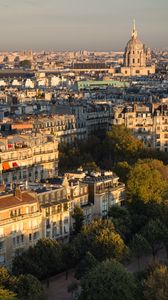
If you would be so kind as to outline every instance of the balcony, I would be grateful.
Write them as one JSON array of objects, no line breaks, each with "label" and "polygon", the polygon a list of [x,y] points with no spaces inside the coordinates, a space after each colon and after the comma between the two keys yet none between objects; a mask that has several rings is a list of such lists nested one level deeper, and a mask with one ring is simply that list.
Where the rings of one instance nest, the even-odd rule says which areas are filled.
[{"label": "balcony", "polygon": [[13,217],[11,216],[10,218],[2,220],[0,220],[0,226],[1,226],[15,222],[29,218],[32,218],[41,216],[41,212],[37,211],[39,212],[30,213],[22,215],[14,216]]},{"label": "balcony", "polygon": [[117,190],[121,190],[125,189],[125,185],[124,184],[120,184],[115,186],[114,185],[112,186],[103,188],[99,190],[96,190],[96,194],[102,194],[108,192],[116,191]]},{"label": "balcony", "polygon": [[48,150],[36,152],[33,152],[33,155],[37,155],[46,154],[54,153],[55,152],[53,148],[52,150]]}]

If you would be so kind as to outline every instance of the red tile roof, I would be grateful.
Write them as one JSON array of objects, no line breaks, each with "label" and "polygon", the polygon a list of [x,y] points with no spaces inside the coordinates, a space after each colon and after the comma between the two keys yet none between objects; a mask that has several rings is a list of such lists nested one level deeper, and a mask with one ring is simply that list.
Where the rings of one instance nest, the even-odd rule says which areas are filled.
[{"label": "red tile roof", "polygon": [[22,206],[22,205],[36,203],[37,201],[37,199],[30,194],[26,192],[23,192],[22,195],[22,199],[20,199],[17,197],[13,195],[0,196],[0,210],[2,210],[7,209],[11,207],[15,207]]}]

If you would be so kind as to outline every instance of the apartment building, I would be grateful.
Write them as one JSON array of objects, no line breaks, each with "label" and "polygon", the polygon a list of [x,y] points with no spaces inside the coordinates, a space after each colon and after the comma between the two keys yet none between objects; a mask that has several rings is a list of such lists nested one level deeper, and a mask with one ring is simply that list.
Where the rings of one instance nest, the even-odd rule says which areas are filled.
[{"label": "apartment building", "polygon": [[41,238],[49,238],[58,240],[65,244],[69,239],[70,234],[73,229],[74,222],[72,215],[75,206],[82,207],[84,214],[84,223],[89,224],[95,218],[101,218],[107,216],[108,212],[110,206],[116,204],[120,205],[125,199],[125,186],[119,182],[119,178],[112,173],[107,172],[102,175],[98,173],[87,176],[82,170],[81,172],[67,173],[64,177],[50,178],[44,184],[40,183],[30,183],[28,188],[21,191],[21,187],[17,185],[12,189],[9,192],[5,191],[5,186],[1,184],[0,201],[0,265],[4,265],[10,268],[13,259],[16,254],[21,252],[29,247],[34,245]]},{"label": "apartment building", "polygon": [[73,228],[73,220],[71,215],[75,206],[79,206],[83,208],[84,212],[85,219],[85,223],[89,223],[91,220],[91,214],[90,205],[88,202],[88,185],[76,180],[68,180],[66,176],[62,178],[60,177],[49,180],[47,181],[53,184],[48,184],[45,188],[43,187],[35,190],[41,209],[43,218],[43,237],[53,238],[65,242],[69,241],[70,232]]},{"label": "apartment building", "polygon": [[155,148],[162,151],[168,152],[168,100],[165,100],[158,103],[152,104],[140,104],[128,105],[116,106],[114,109],[114,116],[112,120],[112,125],[123,125],[132,130],[137,137],[144,142],[147,146]]},{"label": "apartment building", "polygon": [[89,194],[89,202],[93,204],[93,216],[96,217],[101,217],[99,218],[106,217],[108,214],[109,208],[113,205],[122,205],[122,204],[125,199],[125,185],[119,181],[119,177],[118,177],[114,174],[111,172],[104,172],[104,174],[98,173],[96,173],[90,176],[87,176],[83,181],[88,184]]},{"label": "apartment building", "polygon": [[12,260],[17,253],[21,253],[25,249],[26,249],[30,246],[32,246],[36,243],[38,239],[42,238],[42,229],[41,225],[42,221],[42,216],[40,210],[39,204],[36,198],[30,193],[26,191],[22,193],[19,188],[16,188],[14,193],[6,194],[1,193],[0,198],[0,265],[5,265],[10,268],[11,266]]},{"label": "apartment building", "polygon": [[88,135],[96,133],[104,133],[109,130],[109,126],[112,115],[112,109],[110,105],[106,104],[96,103],[92,103],[94,104],[87,105],[87,106],[84,112],[84,118],[86,119],[86,123],[87,133]]},{"label": "apartment building", "polygon": [[86,138],[86,128],[85,123],[80,120],[76,119],[77,118],[73,115],[55,115],[51,117],[42,117],[34,120],[33,125],[34,130],[38,132],[49,134],[51,134],[57,138],[59,142],[64,143],[72,143],[75,139],[79,139],[81,140],[85,138]]},{"label": "apartment building", "polygon": [[26,135],[13,135],[6,138],[0,138],[0,183],[10,184],[14,182],[18,183],[22,181],[39,181],[46,178],[56,176],[58,175],[58,143],[57,139],[53,136],[37,134],[37,135],[29,134],[31,135]]}]

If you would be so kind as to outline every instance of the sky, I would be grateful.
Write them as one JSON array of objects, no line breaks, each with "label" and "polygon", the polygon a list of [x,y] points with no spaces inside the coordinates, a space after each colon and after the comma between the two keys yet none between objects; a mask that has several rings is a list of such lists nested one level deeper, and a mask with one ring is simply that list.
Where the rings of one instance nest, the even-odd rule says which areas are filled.
[{"label": "sky", "polygon": [[0,51],[9,50],[22,50],[26,49],[63,51],[67,50],[112,51],[122,51],[130,37],[134,17],[140,39],[148,46],[152,48],[168,48],[168,0],[0,0]]}]

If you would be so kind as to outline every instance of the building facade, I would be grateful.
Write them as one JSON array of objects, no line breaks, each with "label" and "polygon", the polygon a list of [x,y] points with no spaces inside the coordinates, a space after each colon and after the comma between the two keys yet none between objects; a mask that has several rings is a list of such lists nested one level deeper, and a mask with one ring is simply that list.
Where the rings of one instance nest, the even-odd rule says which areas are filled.
[{"label": "building facade", "polygon": [[39,204],[37,200],[31,193],[25,192],[22,193],[19,189],[16,189],[13,194],[4,195],[0,195],[0,265],[4,265],[10,268],[15,255],[20,253],[24,250],[36,243],[38,239],[42,238],[42,213],[41,215]]},{"label": "building facade", "polygon": [[83,172],[76,172],[72,173],[68,173],[63,177],[52,178],[47,180],[45,184],[33,183],[29,185],[29,189],[21,191],[21,187],[17,186],[14,190],[10,190],[10,192],[5,191],[5,186],[1,186],[0,199],[0,265],[11,268],[13,258],[17,253],[21,253],[29,247],[35,245],[40,238],[48,238],[57,240],[63,243],[68,242],[70,235],[73,230],[74,222],[72,215],[75,206],[81,207],[84,214],[84,224],[89,224],[95,218],[107,217],[109,208],[115,204],[121,205],[125,198],[125,186],[119,182],[119,178],[111,173],[106,173],[102,176],[101,174],[93,174],[88,176]]},{"label": "building facade", "polygon": [[0,183],[10,184],[19,182],[24,181],[39,181],[48,177],[58,176],[58,141],[54,136],[50,136],[38,134],[39,135],[15,135],[0,139]]},{"label": "building facade", "polygon": [[168,101],[163,101],[163,102],[152,104],[132,104],[128,105],[116,106],[114,110],[114,116],[112,120],[112,125],[123,125],[132,130],[136,137],[142,141],[143,141],[146,146],[151,147],[157,149],[161,151],[168,152]]},{"label": "building facade", "polygon": [[89,194],[89,200],[93,205],[93,216],[102,218],[103,217],[107,217],[108,215],[109,208],[113,205],[121,205],[122,203],[125,199],[125,186],[124,184],[119,182],[119,178],[114,174],[111,172],[106,172],[102,175],[103,174],[96,174],[96,176],[90,176],[85,178],[84,181],[88,184]]},{"label": "building facade", "polygon": [[155,66],[153,65],[148,65],[147,58],[148,52],[144,44],[139,40],[137,31],[134,23],[133,29],[132,32],[131,39],[129,40],[125,49],[124,58],[124,64],[122,68],[121,66],[121,74],[125,75],[126,76],[135,76],[142,75],[140,76],[154,74],[155,72]]}]

